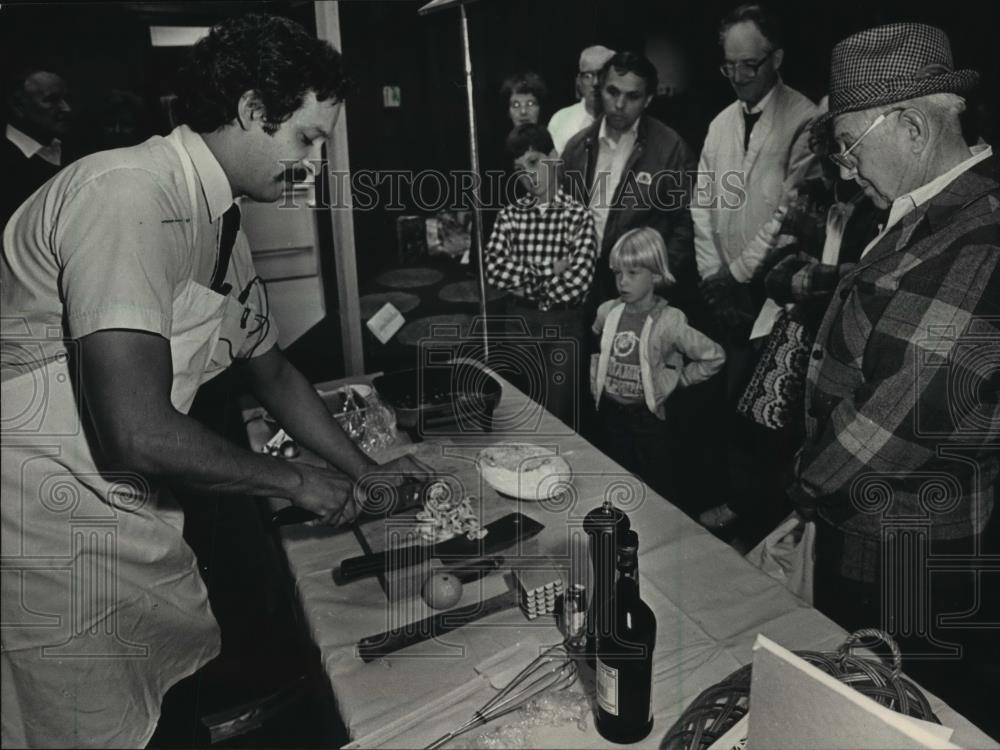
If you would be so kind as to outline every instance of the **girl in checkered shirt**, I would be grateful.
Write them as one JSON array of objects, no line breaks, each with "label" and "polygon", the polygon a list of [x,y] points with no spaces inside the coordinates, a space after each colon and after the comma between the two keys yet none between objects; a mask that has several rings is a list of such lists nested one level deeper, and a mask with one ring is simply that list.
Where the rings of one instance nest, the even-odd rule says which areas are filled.
[{"label": "girl in checkered shirt", "polygon": [[630,471],[637,474],[657,492],[664,494],[670,453],[665,426],[666,400],[675,389],[707,380],[722,368],[725,356],[721,346],[689,325],[684,314],[655,293],[656,286],[670,287],[676,282],[669,269],[665,244],[659,232],[649,226],[625,232],[610,252],[610,263],[620,297],[604,302],[598,309],[593,331],[601,340],[600,352],[591,358],[591,388],[605,436],[605,452]]}]

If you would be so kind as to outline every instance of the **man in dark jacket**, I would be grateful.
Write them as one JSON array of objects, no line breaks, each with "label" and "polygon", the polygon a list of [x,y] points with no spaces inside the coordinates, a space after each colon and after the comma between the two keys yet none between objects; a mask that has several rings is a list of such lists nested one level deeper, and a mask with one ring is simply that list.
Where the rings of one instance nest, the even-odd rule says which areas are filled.
[{"label": "man in dark jacket", "polygon": [[13,70],[6,81],[6,125],[4,137],[0,142],[0,172],[3,176],[3,185],[0,189],[0,232],[13,213],[25,199],[66,164],[62,150],[62,140],[70,130],[72,113],[64,80],[57,74],[41,67],[22,66]]},{"label": "man in dark jacket", "polygon": [[696,276],[693,248],[693,232],[688,206],[688,172],[695,169],[695,156],[675,131],[643,113],[657,91],[658,79],[656,68],[645,58],[632,52],[619,52],[602,69],[600,87],[605,114],[591,126],[571,137],[563,152],[565,186],[577,199],[594,210],[600,249],[595,277],[587,305],[588,310],[595,310],[599,303],[616,295],[613,276],[609,267],[610,250],[621,235],[633,228],[651,226],[661,233],[667,246],[670,268],[678,283],[670,301],[683,309],[695,292]]}]

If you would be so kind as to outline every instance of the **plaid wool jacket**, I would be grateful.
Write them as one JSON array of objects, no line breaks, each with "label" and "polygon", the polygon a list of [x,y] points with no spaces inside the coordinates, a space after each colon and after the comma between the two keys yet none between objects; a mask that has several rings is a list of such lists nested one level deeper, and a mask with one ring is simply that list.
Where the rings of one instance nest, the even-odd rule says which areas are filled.
[{"label": "plaid wool jacket", "polygon": [[1000,467],[1000,239],[1000,175],[995,154],[959,176],[939,194],[904,217],[840,280],[819,330],[811,357],[805,396],[807,438],[795,464],[795,480],[788,492],[797,504],[815,507],[820,517],[837,528],[845,540],[841,574],[861,580],[874,580],[883,533],[900,524],[924,525],[930,539],[967,539],[981,532],[993,511],[995,485]]}]

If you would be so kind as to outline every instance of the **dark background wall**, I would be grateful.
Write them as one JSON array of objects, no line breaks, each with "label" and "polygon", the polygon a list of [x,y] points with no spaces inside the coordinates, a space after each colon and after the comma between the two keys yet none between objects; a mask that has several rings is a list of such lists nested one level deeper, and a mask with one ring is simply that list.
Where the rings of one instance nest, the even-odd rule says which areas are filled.
[{"label": "dark background wall", "polygon": [[[718,73],[717,21],[738,2],[731,0],[479,0],[468,6],[482,165],[486,168],[504,168],[501,145],[510,125],[498,93],[504,76],[518,70],[533,69],[547,82],[550,94],[542,112],[543,121],[573,100],[573,81],[579,49],[598,42],[615,49],[645,50],[650,40],[674,63],[660,73],[674,95],[656,97],[649,111],[674,127],[697,149],[711,118],[732,99],[728,84]],[[340,4],[343,51],[355,86],[346,109],[353,170],[455,170],[469,167],[466,103],[457,9],[419,17],[424,0],[348,0]],[[254,10],[281,13],[314,28],[313,3],[296,2],[4,3],[0,12],[0,43],[4,68],[24,55],[51,57],[64,70],[73,88],[84,136],[103,92],[112,87],[135,90],[146,104],[150,133],[167,129],[158,100],[171,89],[174,72],[184,55],[180,49],[152,49],[147,29],[150,24],[209,24],[232,14]],[[918,8],[911,2],[884,0],[813,3],[778,0],[771,4],[784,22],[786,58],[784,80],[816,100],[826,92],[829,52],[836,41],[861,28],[896,20],[920,20],[940,26],[950,34],[957,66],[975,66],[984,76],[979,105],[989,109],[985,137],[996,140],[996,97],[985,96],[1000,89],[991,0],[966,0]],[[395,219],[402,211],[377,209],[354,212],[361,284],[396,261]],[[401,107],[383,107],[382,86],[400,87]],[[399,198],[412,211],[413,198],[404,192]]]}]

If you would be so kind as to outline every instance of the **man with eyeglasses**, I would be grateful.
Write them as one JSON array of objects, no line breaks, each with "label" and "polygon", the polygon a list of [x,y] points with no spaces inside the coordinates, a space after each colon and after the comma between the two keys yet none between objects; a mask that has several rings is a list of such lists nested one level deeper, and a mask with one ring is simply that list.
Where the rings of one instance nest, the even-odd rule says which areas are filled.
[{"label": "man with eyeglasses", "polygon": [[996,713],[976,691],[997,663],[996,621],[996,583],[986,575],[985,555],[997,554],[995,506],[1000,459],[1000,406],[997,363],[1000,359],[1000,167],[990,146],[968,147],[959,118],[979,75],[973,70],[954,70],[948,37],[939,29],[918,23],[896,23],[860,32],[838,43],[832,52],[829,112],[815,123],[841,150],[831,155],[845,179],[853,178],[876,205],[891,210],[879,235],[863,250],[859,263],[841,278],[814,342],[805,393],[806,440],[796,459],[790,495],[800,512],[816,519],[814,604],[846,628],[880,627],[894,635],[903,650],[905,671],[974,721],[997,728]]},{"label": "man with eyeglasses", "polygon": [[[758,342],[764,341],[774,315],[753,326],[766,298],[761,280],[754,278],[768,248],[757,237],[796,181],[820,173],[809,145],[809,127],[819,112],[811,100],[782,82],[779,72],[785,56],[777,20],[760,5],[743,5],[733,11],[721,23],[719,37],[725,59],[719,70],[729,81],[737,98],[711,122],[700,158],[698,180],[691,211],[695,235],[694,243],[702,294],[711,309],[718,329],[716,335],[726,352],[726,395],[728,424],[719,427],[727,436],[731,488],[725,502],[703,512],[698,520],[710,530],[722,529],[739,519],[765,516],[774,501],[761,495],[759,489],[770,484],[760,473],[773,470],[759,460],[756,450],[763,438],[749,421],[735,415],[734,406],[751,376],[758,352],[749,337],[756,332]],[[778,308],[769,305],[763,315]]]},{"label": "man with eyeglasses", "polygon": [[552,137],[556,151],[561,154],[566,143],[573,135],[591,125],[600,112],[601,103],[600,86],[600,72],[604,65],[614,56],[615,52],[601,45],[586,47],[580,54],[578,71],[575,81],[576,94],[579,100],[574,104],[561,109],[554,113],[548,124],[548,129]]}]

